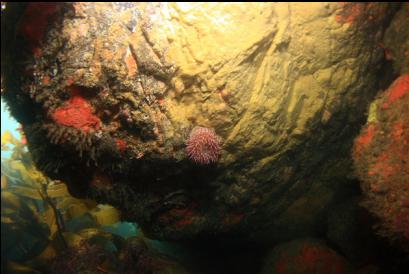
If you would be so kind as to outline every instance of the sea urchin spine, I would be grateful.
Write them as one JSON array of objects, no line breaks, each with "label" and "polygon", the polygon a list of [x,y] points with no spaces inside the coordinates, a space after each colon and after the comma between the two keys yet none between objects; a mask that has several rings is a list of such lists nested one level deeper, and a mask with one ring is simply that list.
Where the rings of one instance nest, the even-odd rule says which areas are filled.
[{"label": "sea urchin spine", "polygon": [[220,138],[215,134],[214,130],[203,127],[195,127],[191,132],[189,137],[186,143],[187,144],[186,151],[190,159],[195,162],[201,164],[209,164],[218,160],[220,154],[221,148],[221,144]]}]

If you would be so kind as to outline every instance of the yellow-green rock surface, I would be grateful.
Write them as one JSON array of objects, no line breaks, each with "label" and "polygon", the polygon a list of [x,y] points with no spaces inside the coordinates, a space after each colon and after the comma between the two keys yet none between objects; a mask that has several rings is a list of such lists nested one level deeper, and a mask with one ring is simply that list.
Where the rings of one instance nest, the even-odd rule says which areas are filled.
[{"label": "yellow-green rock surface", "polygon": [[[384,55],[379,45],[384,29],[397,6],[383,3],[77,3],[41,8],[45,16],[32,18],[31,14],[38,4],[28,4],[18,24],[16,47],[29,54],[9,57],[17,67],[21,81],[15,82],[15,72],[4,67],[5,97],[10,102],[13,114],[22,122],[35,163],[50,176],[64,179],[72,193],[78,196],[90,196],[120,208],[124,219],[138,222],[153,238],[184,239],[225,233],[231,235],[242,234],[251,239],[283,239],[314,234],[325,226],[323,220],[333,201],[340,198],[348,186],[352,140],[365,118],[368,103],[378,89],[378,77]],[[207,149],[215,149],[216,163],[201,165],[190,160],[185,148],[194,127],[205,127],[215,132],[214,147],[200,146],[198,150],[205,154]],[[30,25],[47,26],[33,33]]]}]

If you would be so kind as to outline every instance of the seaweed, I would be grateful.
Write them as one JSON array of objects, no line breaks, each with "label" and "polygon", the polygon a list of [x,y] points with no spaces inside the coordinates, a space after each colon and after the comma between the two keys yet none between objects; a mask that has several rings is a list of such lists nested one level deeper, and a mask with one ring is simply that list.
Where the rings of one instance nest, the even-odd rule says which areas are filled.
[{"label": "seaweed", "polygon": [[[46,263],[73,248],[80,245],[81,240],[88,240],[82,230],[90,229],[81,225],[77,231],[69,231],[66,226],[75,219],[90,217],[94,221],[90,224],[96,227],[117,222],[119,221],[119,214],[114,208],[107,206],[102,208],[92,201],[73,198],[69,193],[66,186],[63,182],[46,177],[36,168],[30,154],[25,145],[24,138],[21,142],[7,130],[1,137],[1,144],[2,152],[8,152],[8,157],[2,155],[1,162],[1,195],[2,199],[1,220],[2,258],[2,266],[12,272],[24,267],[44,268]],[[73,233],[83,236],[73,237]]]},{"label": "seaweed", "polygon": [[120,224],[120,212],[111,206],[98,204],[91,200],[73,198],[69,193],[67,187],[62,181],[50,179],[37,169],[32,159],[30,152],[25,145],[25,137],[21,142],[8,131],[1,136],[1,143],[2,151],[10,153],[8,157],[2,155],[1,162],[1,195],[2,199],[1,218],[2,264],[2,273],[130,273],[187,273],[182,266],[173,259],[156,251],[141,232],[137,232],[134,224],[129,224],[136,230],[126,236],[116,233]]}]

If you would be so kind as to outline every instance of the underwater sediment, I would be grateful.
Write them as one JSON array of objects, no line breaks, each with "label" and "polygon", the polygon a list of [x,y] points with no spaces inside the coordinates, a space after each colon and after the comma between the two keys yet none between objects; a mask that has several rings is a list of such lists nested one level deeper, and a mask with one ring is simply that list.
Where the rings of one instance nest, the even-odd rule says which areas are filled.
[{"label": "underwater sediment", "polygon": [[[380,80],[393,76],[384,70],[385,48],[381,46],[385,30],[399,4],[375,3],[358,4],[350,3],[248,3],[237,5],[225,3],[31,3],[24,5],[10,5],[10,15],[1,18],[15,23],[4,26],[8,44],[2,41],[2,71],[4,94],[13,114],[22,125],[34,160],[39,168],[49,176],[66,182],[71,193],[78,197],[91,197],[102,203],[109,203],[120,209],[124,220],[136,221],[147,234],[159,239],[190,239],[204,237],[233,237],[240,235],[245,240],[274,242],[318,234],[326,230],[326,218],[333,205],[343,201],[354,184],[351,151],[353,142],[366,118],[364,111],[379,90],[385,88]],[[186,147],[196,127],[204,128],[215,135],[205,135],[200,143],[198,160],[211,157],[209,161],[193,161]]]}]

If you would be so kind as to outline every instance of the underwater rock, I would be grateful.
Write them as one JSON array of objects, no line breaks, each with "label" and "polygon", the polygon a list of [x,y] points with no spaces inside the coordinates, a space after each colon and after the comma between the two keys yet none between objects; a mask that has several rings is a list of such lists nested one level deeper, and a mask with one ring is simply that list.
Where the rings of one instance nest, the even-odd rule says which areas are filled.
[{"label": "underwater rock", "polygon": [[97,242],[92,239],[87,239],[79,241],[76,245],[71,246],[50,261],[50,269],[51,273],[64,273],[68,274],[75,273],[115,273],[128,274],[151,273],[173,273],[177,274],[192,273],[198,273],[195,271],[187,270],[182,263],[175,259],[159,252],[147,244],[143,238],[139,237],[131,237],[122,243],[118,250],[109,250],[101,241]]},{"label": "underwater rock", "polygon": [[407,27],[409,24],[409,3],[403,3],[401,8],[395,15],[390,25],[387,29],[385,33],[384,41],[385,51],[385,57],[390,59],[393,63],[394,70],[397,74],[401,75],[409,73],[409,32],[407,31]]},{"label": "underwater rock", "polygon": [[347,200],[336,206],[332,209],[328,217],[328,225],[327,238],[329,242],[337,247],[347,259],[355,264],[359,264],[366,263],[374,257],[375,244],[377,243],[372,227],[374,220],[366,210],[360,206],[360,199],[357,197]]},{"label": "underwater rock", "polygon": [[[177,274],[192,273],[191,269],[187,270],[182,264],[173,258],[167,256],[156,251],[147,245],[143,239],[138,237],[130,237],[126,242],[124,247],[120,251],[118,257],[122,265],[121,273],[127,274],[138,273],[173,273]],[[197,269],[193,272],[196,273]]]},{"label": "underwater rock", "polygon": [[114,260],[114,256],[102,248],[101,246],[94,244],[87,240],[83,240],[76,245],[69,248],[62,253],[57,256],[50,261],[50,269],[51,273],[73,274],[76,273],[114,273],[110,268],[111,272],[105,270],[107,264],[106,261],[110,261],[111,265]]},{"label": "underwater rock", "polygon": [[273,248],[266,256],[263,268],[260,274],[288,274],[292,273],[303,274],[325,274],[329,273],[336,274],[341,274],[354,273],[350,264],[341,256],[321,242],[314,239],[301,239],[278,245]]},{"label": "underwater rock", "polygon": [[[98,202],[111,204],[120,209],[125,220],[135,221],[152,237],[166,239],[186,239],[219,235],[241,235],[251,240],[275,241],[325,232],[325,221],[329,206],[344,185],[351,166],[350,153],[352,142],[364,120],[364,110],[378,89],[378,79],[384,56],[379,44],[384,30],[399,4],[377,3],[243,3],[239,5],[227,3],[67,3],[43,7],[39,4],[10,4],[2,14],[2,31],[8,39],[2,39],[2,73],[5,90],[2,95],[9,103],[12,113],[23,126],[29,147],[37,166],[49,176],[66,182],[71,193],[79,197],[94,197]],[[197,127],[209,128],[220,138],[221,151],[215,154],[216,163],[201,165],[190,160],[185,148],[190,132]],[[41,19],[31,15],[43,9]]]},{"label": "underwater rock", "polygon": [[381,93],[371,105],[367,123],[363,128],[360,135],[356,138],[353,153],[356,172],[361,181],[361,187],[365,195],[364,206],[380,220],[378,230],[380,234],[389,238],[408,250],[409,245],[409,153],[409,73],[396,79],[388,89]]}]

